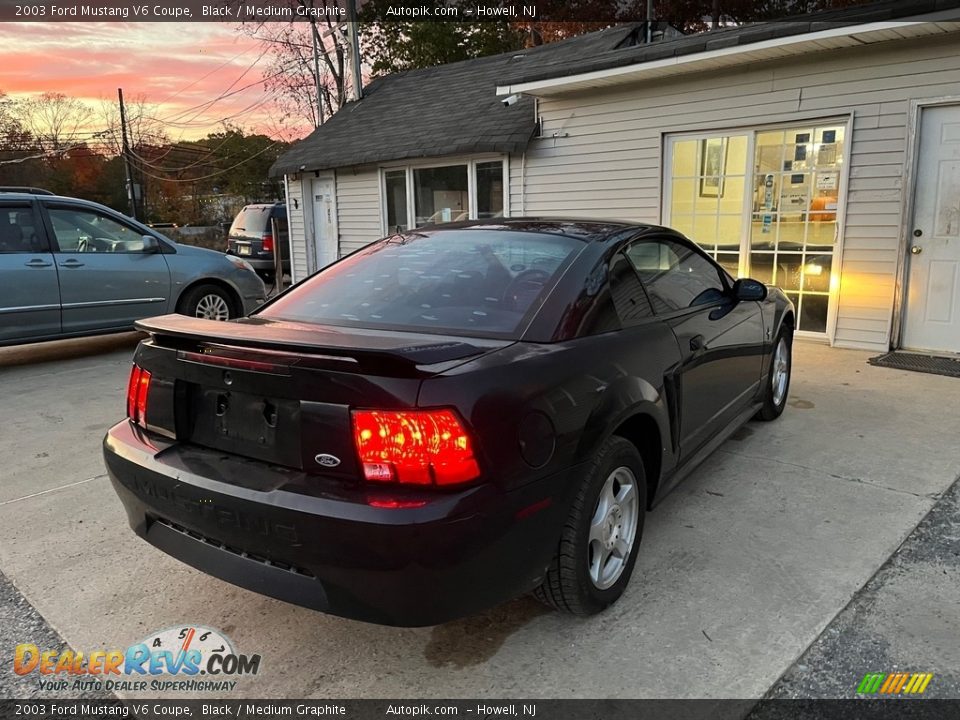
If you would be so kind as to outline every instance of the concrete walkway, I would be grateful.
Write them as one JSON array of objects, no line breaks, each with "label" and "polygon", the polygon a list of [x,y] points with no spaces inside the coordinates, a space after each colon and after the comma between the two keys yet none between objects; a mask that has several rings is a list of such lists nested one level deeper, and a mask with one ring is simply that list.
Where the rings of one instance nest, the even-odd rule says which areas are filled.
[{"label": "concrete walkway", "polygon": [[[75,649],[123,648],[155,630],[181,624],[203,624],[225,631],[241,652],[263,655],[261,675],[240,682],[236,697],[762,697],[895,551],[960,472],[956,441],[960,433],[960,381],[867,366],[869,354],[798,342],[790,404],[780,421],[747,425],[651,514],[633,583],[619,604],[599,617],[583,621],[547,611],[526,597],[477,616],[429,629],[391,629],[325,616],[255,595],[187,568],[134,537],[104,474],[99,445],[104,430],[122,416],[131,349],[40,364],[3,368],[3,349],[0,360],[0,569]],[[865,669],[850,667],[851,678]]]}]

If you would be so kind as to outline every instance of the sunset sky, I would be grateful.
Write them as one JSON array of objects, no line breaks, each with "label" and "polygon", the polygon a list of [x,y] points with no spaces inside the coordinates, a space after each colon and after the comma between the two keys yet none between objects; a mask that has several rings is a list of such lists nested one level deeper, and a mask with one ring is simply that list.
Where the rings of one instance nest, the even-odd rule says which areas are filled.
[{"label": "sunset sky", "polygon": [[261,83],[200,110],[194,108],[221,95],[250,68],[233,90],[260,80],[268,58],[255,62],[262,51],[259,43],[244,35],[231,23],[199,23],[49,22],[45,23],[0,23],[0,90],[13,97],[44,92],[60,92],[99,107],[101,97],[116,102],[117,88],[122,88],[127,99],[143,95],[148,103],[158,103],[157,115],[167,122],[167,131],[173,140],[198,138],[219,128],[223,117],[248,129],[264,130],[272,125],[270,100]]}]

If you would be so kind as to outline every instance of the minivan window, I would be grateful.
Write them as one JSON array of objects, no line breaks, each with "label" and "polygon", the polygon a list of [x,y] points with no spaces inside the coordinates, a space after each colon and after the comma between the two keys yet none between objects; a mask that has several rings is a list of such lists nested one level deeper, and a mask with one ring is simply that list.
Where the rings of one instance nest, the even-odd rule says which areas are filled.
[{"label": "minivan window", "polygon": [[269,232],[271,227],[271,217],[277,218],[281,228],[286,228],[286,214],[270,205],[261,206],[246,206],[236,216],[229,230],[229,235],[236,237],[247,237],[260,238],[265,232]]},{"label": "minivan window", "polygon": [[0,253],[25,253],[36,252],[40,247],[40,242],[35,231],[32,206],[24,202],[23,204],[5,204],[0,207]]},{"label": "minivan window", "polygon": [[464,229],[443,231],[419,231],[388,237],[317,273],[257,314],[262,317],[338,325],[512,338],[583,246],[580,240],[558,235],[524,232]]}]

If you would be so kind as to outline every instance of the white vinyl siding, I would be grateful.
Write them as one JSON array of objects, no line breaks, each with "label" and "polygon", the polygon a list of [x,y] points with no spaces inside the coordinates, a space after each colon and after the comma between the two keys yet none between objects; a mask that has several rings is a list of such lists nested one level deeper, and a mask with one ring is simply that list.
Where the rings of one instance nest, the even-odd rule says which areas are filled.
[{"label": "white vinyl siding", "polygon": [[834,344],[885,350],[889,343],[901,225],[901,198],[905,156],[907,114],[911,100],[958,94],[960,66],[956,34],[941,38],[895,41],[859,48],[826,51],[810,56],[633,85],[539,99],[539,112],[543,121],[543,137],[533,140],[525,153],[524,182],[520,178],[520,155],[511,159],[511,204],[515,215],[570,215],[660,222],[663,135],[671,133],[757,127],[853,115],[853,131],[849,149],[849,181],[843,239],[842,271]]},{"label": "white vinyl siding", "polygon": [[308,266],[304,216],[305,207],[300,176],[293,176],[288,178],[288,200],[287,209],[289,233],[292,245],[291,250],[291,266],[293,277],[298,281],[307,276],[310,271]]},{"label": "white vinyl siding", "polygon": [[336,186],[339,238],[339,253],[342,257],[382,237],[380,219],[381,215],[380,198],[379,173],[377,168],[371,166],[360,168],[345,168],[336,170]]}]

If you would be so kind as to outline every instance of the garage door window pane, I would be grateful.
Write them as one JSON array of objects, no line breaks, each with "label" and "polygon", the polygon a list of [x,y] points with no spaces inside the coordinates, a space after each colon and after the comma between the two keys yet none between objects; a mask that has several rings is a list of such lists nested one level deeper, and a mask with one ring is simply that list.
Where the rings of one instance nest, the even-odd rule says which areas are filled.
[{"label": "garage door window pane", "polygon": [[744,231],[743,211],[746,198],[748,161],[748,136],[744,134],[706,136],[694,139],[671,140],[672,159],[669,169],[669,190],[666,222],[693,240],[712,257],[720,261],[736,276],[739,263],[739,249]]},{"label": "garage door window pane", "polygon": [[753,254],[750,274],[755,277],[773,276],[772,282],[788,290],[799,307],[799,331],[825,332],[833,252],[836,235],[836,220],[845,150],[845,127],[837,125],[801,126],[757,134],[754,164],[753,210],[750,238]]},{"label": "garage door window pane", "polygon": [[503,169],[505,165],[500,161],[495,162],[477,163],[476,169],[477,217],[481,219],[503,217],[504,174]]},{"label": "garage door window pane", "polygon": [[469,219],[468,202],[468,171],[466,165],[429,168],[418,168],[413,170],[416,226],[432,225]]}]

